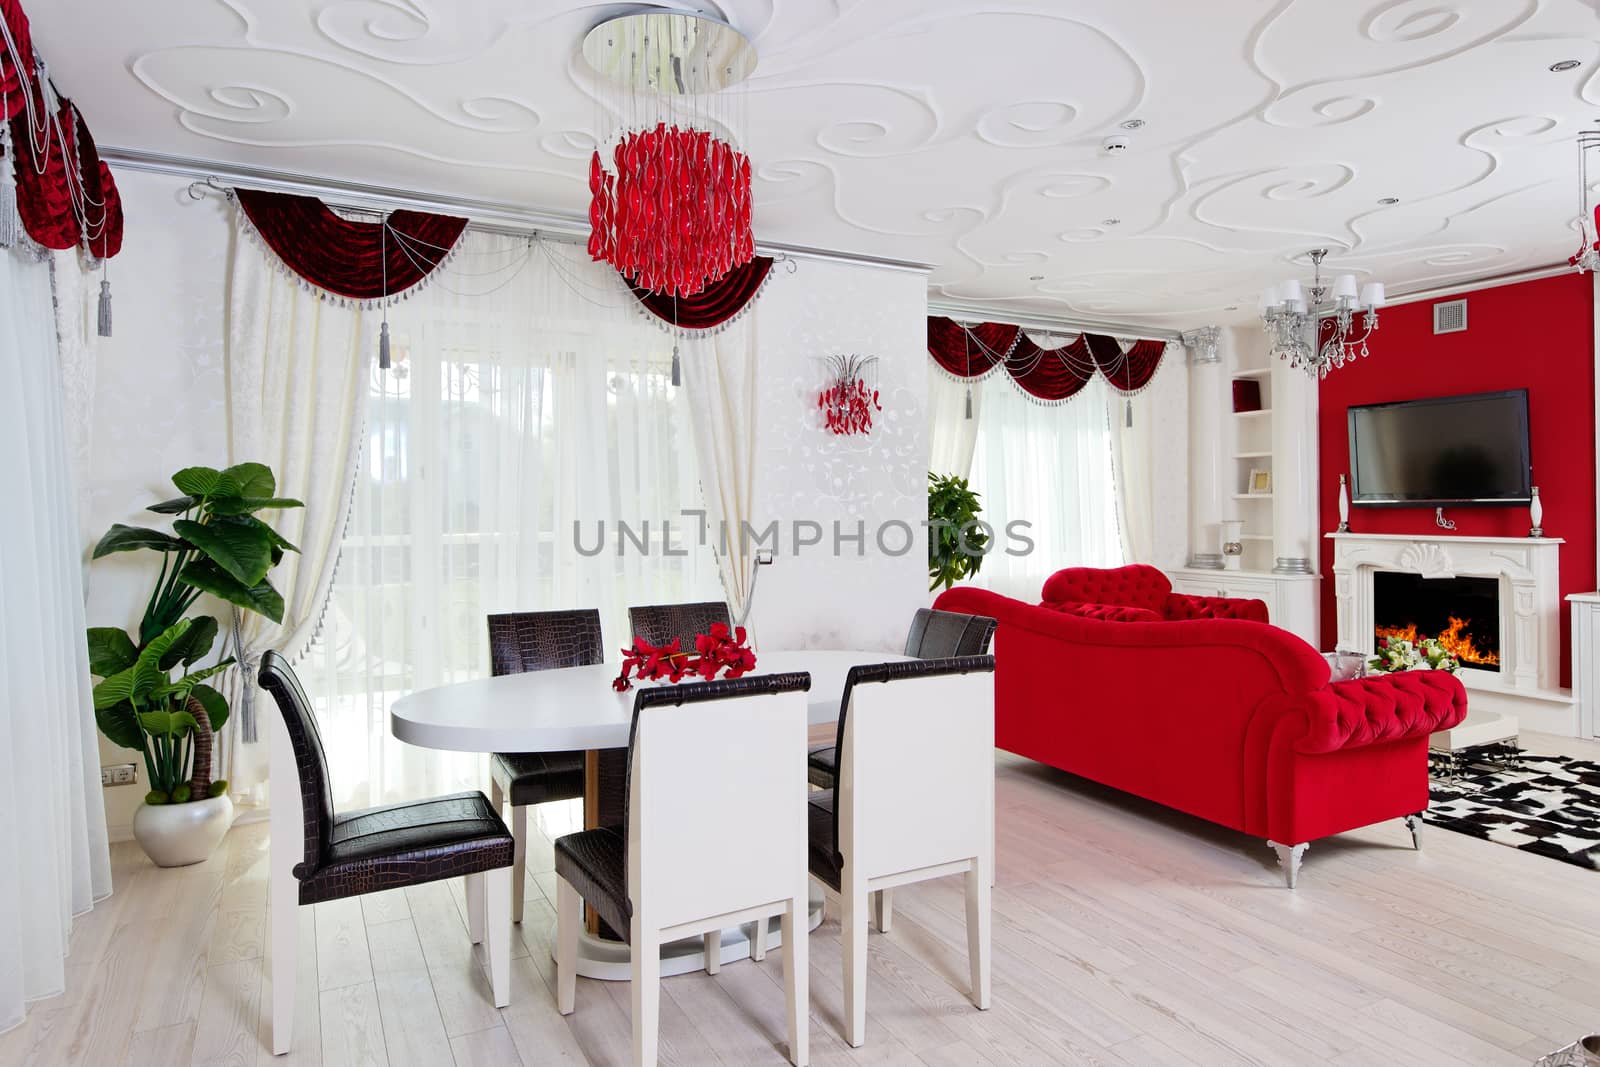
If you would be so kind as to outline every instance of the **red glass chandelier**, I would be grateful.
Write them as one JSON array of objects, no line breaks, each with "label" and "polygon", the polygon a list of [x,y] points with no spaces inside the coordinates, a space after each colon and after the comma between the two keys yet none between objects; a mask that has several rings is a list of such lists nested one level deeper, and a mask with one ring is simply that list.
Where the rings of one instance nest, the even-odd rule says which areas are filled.
[{"label": "red glass chandelier", "polygon": [[755,250],[751,224],[751,172],[749,158],[709,132],[658,123],[654,128],[624,135],[615,146],[612,171],[604,167],[598,149],[591,158],[589,183],[591,193],[589,254],[597,261],[609,262],[623,275],[647,290],[677,296],[692,296],[753,258]]},{"label": "red glass chandelier", "polygon": [[590,158],[590,256],[611,264],[636,285],[657,294],[694,296],[755,256],[751,222],[751,166],[748,157],[734,146],[734,128],[743,111],[743,97],[722,91],[746,79],[756,63],[754,49],[744,36],[724,23],[698,15],[649,9],[603,22],[585,38],[583,54],[614,94],[612,111],[630,120],[611,145],[597,149]]}]

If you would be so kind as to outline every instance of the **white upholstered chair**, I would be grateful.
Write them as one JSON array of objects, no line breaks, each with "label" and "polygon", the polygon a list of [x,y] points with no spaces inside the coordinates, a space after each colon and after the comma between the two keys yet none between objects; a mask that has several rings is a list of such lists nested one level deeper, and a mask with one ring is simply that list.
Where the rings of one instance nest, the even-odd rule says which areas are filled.
[{"label": "white upholstered chair", "polygon": [[[557,885],[557,1004],[562,1015],[574,1011],[578,935],[585,901],[614,929],[625,934],[631,947],[634,1062],[654,1065],[658,1039],[661,944],[692,936],[714,937],[724,928],[751,922],[763,930],[774,914],[781,918],[790,1061],[801,1066],[808,1060],[807,902],[805,769],[798,755],[806,747],[808,674],[795,673],[640,689],[635,698],[629,749],[625,830],[594,829],[564,836],[555,842]],[[703,771],[707,752],[720,754],[715,774]]]},{"label": "white upholstered chair", "polygon": [[861,1046],[865,1035],[867,925],[870,894],[901,885],[960,872],[965,877],[966,919],[973,1003],[986,1010],[990,1000],[990,893],[992,882],[994,814],[994,657],[985,655],[877,664],[852,668],[847,680],[837,738],[838,768],[835,788],[809,794],[809,871],[841,898],[845,1035],[850,1046]]}]

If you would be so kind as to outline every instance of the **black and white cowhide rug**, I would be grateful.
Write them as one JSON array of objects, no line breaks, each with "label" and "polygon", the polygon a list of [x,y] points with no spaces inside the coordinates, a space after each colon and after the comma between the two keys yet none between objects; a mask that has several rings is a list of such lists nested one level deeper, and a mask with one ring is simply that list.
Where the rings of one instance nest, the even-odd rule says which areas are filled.
[{"label": "black and white cowhide rug", "polygon": [[1454,780],[1430,779],[1431,804],[1424,821],[1442,828],[1506,845],[1582,867],[1600,870],[1600,763],[1524,753],[1520,769],[1472,765]]}]

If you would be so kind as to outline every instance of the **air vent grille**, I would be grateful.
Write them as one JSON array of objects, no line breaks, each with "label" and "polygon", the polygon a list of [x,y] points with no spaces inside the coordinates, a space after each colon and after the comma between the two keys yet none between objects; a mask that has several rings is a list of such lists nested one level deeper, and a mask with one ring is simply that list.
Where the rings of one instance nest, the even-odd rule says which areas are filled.
[{"label": "air vent grille", "polygon": [[1468,326],[1467,303],[1465,299],[1450,301],[1433,304],[1433,334],[1441,334],[1467,331]]}]

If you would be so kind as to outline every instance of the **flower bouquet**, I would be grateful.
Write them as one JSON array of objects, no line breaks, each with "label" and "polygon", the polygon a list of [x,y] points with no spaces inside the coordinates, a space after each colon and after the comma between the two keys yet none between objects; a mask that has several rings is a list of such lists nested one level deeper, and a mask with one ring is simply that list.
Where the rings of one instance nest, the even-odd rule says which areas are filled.
[{"label": "flower bouquet", "polygon": [[678,638],[657,647],[636,636],[632,646],[621,650],[624,656],[620,673],[611,686],[619,693],[632,689],[634,678],[646,681],[662,680],[676,684],[689,677],[710,681],[721,673],[727,678],[739,678],[755,668],[756,656],[747,645],[747,632],[743,626],[731,630],[725,623],[714,623],[708,633],[696,635],[694,651],[683,651]]},{"label": "flower bouquet", "polygon": [[1421,669],[1434,669],[1454,673],[1459,666],[1459,659],[1450,652],[1436,638],[1424,638],[1416,642],[1401,638],[1379,637],[1376,652],[1369,665],[1375,671],[1387,673]]}]

